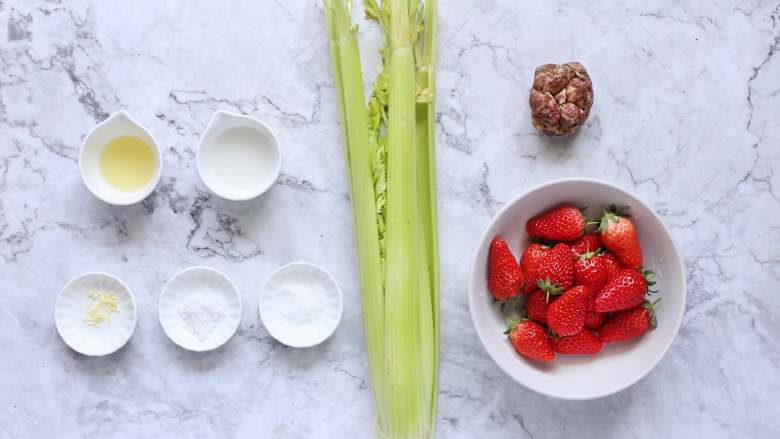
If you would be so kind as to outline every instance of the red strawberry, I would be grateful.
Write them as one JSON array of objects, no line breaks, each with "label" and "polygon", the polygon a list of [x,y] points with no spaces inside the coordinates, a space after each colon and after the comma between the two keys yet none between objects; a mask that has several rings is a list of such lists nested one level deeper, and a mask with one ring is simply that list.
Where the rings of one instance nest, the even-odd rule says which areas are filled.
[{"label": "red strawberry", "polygon": [[509,338],[516,351],[521,355],[527,358],[538,361],[547,362],[554,360],[554,353],[551,341],[543,327],[537,323],[530,320],[524,320],[509,331]]},{"label": "red strawberry", "polygon": [[525,279],[524,292],[528,293],[538,288],[536,284],[537,271],[542,265],[546,257],[550,250],[550,247],[537,243],[533,243],[525,250],[521,257],[521,265],[524,281]]},{"label": "red strawberry", "polygon": [[488,277],[488,288],[495,299],[503,301],[517,296],[521,289],[523,277],[522,272],[516,260],[504,239],[500,237],[496,237],[491,243],[490,247]]},{"label": "red strawberry", "polygon": [[612,277],[623,268],[621,264],[616,257],[612,253],[608,251],[604,251],[603,253],[599,255],[602,259],[603,258],[608,270],[610,279]]},{"label": "red strawberry", "polygon": [[643,304],[630,309],[619,311],[607,320],[600,329],[599,333],[602,343],[609,343],[638,337],[646,333],[648,330],[657,325],[654,309],[658,301],[653,303],[645,302]]},{"label": "red strawberry", "polygon": [[653,273],[649,271],[640,271],[632,269],[621,269],[618,273],[613,276],[599,293],[596,297],[594,309],[599,312],[610,312],[635,307],[643,302],[645,295],[648,291],[648,286],[654,284],[652,280]]},{"label": "red strawberry", "polygon": [[573,254],[575,258],[580,255],[589,252],[596,252],[602,247],[602,243],[598,233],[594,232],[592,233],[588,233],[579,239],[575,241],[570,244]]},{"label": "red strawberry", "polygon": [[605,320],[606,314],[594,311],[588,311],[586,314],[585,324],[585,328],[595,330],[599,329],[601,325]]},{"label": "red strawberry", "polygon": [[548,327],[556,334],[560,336],[568,336],[576,334],[581,331],[584,326],[587,309],[586,305],[591,293],[585,286],[577,286],[566,291],[555,301],[548,306],[547,319]]},{"label": "red strawberry", "polygon": [[609,279],[610,275],[609,269],[602,257],[598,256],[593,252],[582,253],[575,261],[574,268],[574,281],[575,285],[581,285],[587,287],[593,296],[588,302],[589,311],[593,305],[593,299],[598,292],[600,292]]},{"label": "red strawberry", "polygon": [[570,205],[566,205],[548,211],[529,220],[526,225],[527,232],[532,237],[536,237],[554,241],[572,241],[579,238],[584,234],[586,225],[586,219],[580,210],[576,207]]},{"label": "red strawberry", "polygon": [[[558,288],[559,292],[568,289],[573,285],[574,271],[574,262],[571,256],[571,252],[570,248],[567,244],[561,243],[550,249],[537,244],[532,244],[524,253],[521,263],[526,284],[525,291],[528,293],[537,288],[541,288],[540,283],[549,279],[548,283]],[[549,291],[552,295],[556,292]]]},{"label": "red strawberry", "polygon": [[562,354],[585,355],[595,354],[602,350],[602,343],[596,335],[588,329],[584,329],[575,335],[562,337],[553,340],[553,348],[555,352]]},{"label": "red strawberry", "polygon": [[543,291],[536,290],[529,295],[525,303],[525,309],[529,318],[539,323],[544,324],[548,323],[546,317],[549,304],[546,299],[546,295]]},{"label": "red strawberry", "polygon": [[622,216],[610,211],[604,211],[600,226],[601,240],[605,247],[614,253],[626,268],[631,268],[638,269],[642,264],[642,252],[634,224],[629,218]]}]

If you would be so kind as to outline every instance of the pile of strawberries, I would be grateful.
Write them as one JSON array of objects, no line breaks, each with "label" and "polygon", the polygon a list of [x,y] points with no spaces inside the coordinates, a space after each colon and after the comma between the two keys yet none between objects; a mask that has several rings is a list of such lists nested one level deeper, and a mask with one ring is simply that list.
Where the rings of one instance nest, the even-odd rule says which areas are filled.
[{"label": "pile of strawberries", "polygon": [[[653,284],[653,272],[642,269],[642,251],[633,222],[624,212],[614,207],[604,210],[600,222],[590,223],[576,206],[565,205],[546,212],[529,220],[526,225],[527,233],[536,241],[524,250],[519,264],[505,240],[499,236],[492,241],[490,248],[488,274],[488,289],[496,300],[501,301],[501,308],[511,322],[507,333],[512,344],[519,354],[529,359],[546,362],[554,360],[555,354],[591,355],[600,352],[604,344],[639,337],[656,325],[654,309],[658,301],[651,304],[645,298]],[[597,223],[599,229],[588,232]]]}]

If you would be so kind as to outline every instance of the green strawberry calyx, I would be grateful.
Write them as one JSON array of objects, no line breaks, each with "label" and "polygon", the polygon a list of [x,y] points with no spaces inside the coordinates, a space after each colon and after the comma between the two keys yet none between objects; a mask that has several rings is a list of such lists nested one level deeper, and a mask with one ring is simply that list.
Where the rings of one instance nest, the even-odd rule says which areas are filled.
[{"label": "green strawberry calyx", "polygon": [[655,310],[662,299],[658,298],[654,302],[644,301],[642,305],[648,314],[650,321],[651,326],[656,327],[657,325],[657,319]]},{"label": "green strawberry calyx", "polygon": [[618,206],[613,204],[608,207],[602,210],[603,214],[600,222],[599,231],[602,232],[606,231],[610,223],[611,222],[618,223],[621,217],[629,217],[629,206]]},{"label": "green strawberry calyx", "polygon": [[604,210],[603,213],[598,230],[601,232],[605,232],[608,228],[611,222],[617,223],[621,217],[611,212]]},{"label": "green strawberry calyx", "polygon": [[630,217],[630,206],[625,205],[621,205],[611,204],[607,208],[603,209],[605,212],[609,212],[621,217]]},{"label": "green strawberry calyx", "polygon": [[600,250],[591,251],[589,247],[589,243],[587,243],[586,246],[586,252],[582,253],[583,254],[575,253],[579,260],[583,262],[597,255],[602,254],[604,254],[602,250],[600,254]]},{"label": "green strawberry calyx", "polygon": [[652,295],[658,293],[658,289],[657,291],[650,288],[656,284],[656,273],[651,270],[643,268],[640,268],[638,271],[641,273],[647,285],[647,293]]},{"label": "green strawberry calyx", "polygon": [[539,237],[533,237],[532,242],[539,244],[542,248],[547,249],[554,247],[555,243],[555,241],[549,240]]},{"label": "green strawberry calyx", "polygon": [[548,277],[543,280],[537,280],[537,287],[541,290],[546,293],[546,298],[545,296],[546,303],[549,303],[550,296],[558,295],[563,292],[563,288],[554,283],[552,283],[549,277]]},{"label": "green strawberry calyx", "polygon": [[590,226],[594,223],[590,221],[586,215],[586,212],[588,208],[588,206],[581,206],[576,208],[580,211],[580,214],[585,222],[585,223],[582,230],[582,234],[587,234],[589,231]]},{"label": "green strawberry calyx", "polygon": [[513,297],[503,300],[495,300],[498,304],[499,307],[502,312],[506,312],[507,310],[511,310],[518,307],[519,298],[519,294]]},{"label": "green strawberry calyx", "polygon": [[503,333],[506,335],[508,335],[521,323],[527,320],[530,320],[526,314],[525,310],[520,310],[518,314],[510,318],[506,318],[505,321],[507,328]]}]

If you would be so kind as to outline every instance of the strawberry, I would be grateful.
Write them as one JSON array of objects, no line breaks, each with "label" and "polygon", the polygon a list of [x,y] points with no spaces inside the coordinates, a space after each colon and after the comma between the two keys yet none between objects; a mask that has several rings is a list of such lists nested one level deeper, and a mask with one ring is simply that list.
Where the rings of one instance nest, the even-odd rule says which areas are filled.
[{"label": "strawberry", "polygon": [[603,343],[609,343],[638,337],[646,333],[648,330],[657,325],[655,310],[658,300],[653,303],[646,302],[633,308],[619,311],[607,320],[599,330],[600,338]]},{"label": "strawberry", "polygon": [[585,324],[585,328],[595,330],[599,329],[605,319],[606,315],[607,314],[594,311],[589,311],[586,313]]},{"label": "strawberry", "polygon": [[555,241],[572,241],[578,239],[584,234],[587,221],[581,211],[576,207],[569,205],[565,205],[548,211],[529,220],[526,225],[527,232],[532,237],[545,239]]},{"label": "strawberry", "polygon": [[596,252],[602,247],[602,243],[598,233],[592,232],[594,233],[588,233],[583,236],[570,244],[573,254],[575,258],[582,254],[589,252]]},{"label": "strawberry", "polygon": [[553,348],[555,352],[562,354],[585,355],[595,354],[602,350],[602,343],[596,335],[591,331],[587,329],[583,329],[575,335],[562,337],[553,340]]},{"label": "strawberry", "polygon": [[554,360],[554,353],[551,341],[543,327],[537,323],[530,320],[524,320],[508,331],[510,341],[517,352],[524,357],[534,360],[544,362],[548,362]]},{"label": "strawberry", "polygon": [[544,324],[548,323],[546,317],[549,304],[546,299],[546,295],[543,291],[536,290],[529,295],[525,303],[525,309],[529,318],[539,323]]},{"label": "strawberry", "polygon": [[551,247],[536,243],[532,243],[522,254],[520,262],[525,283],[524,293],[529,293],[537,288],[537,274],[539,267],[541,267]]},{"label": "strawberry", "polygon": [[642,303],[648,290],[648,286],[655,284],[652,280],[654,273],[648,270],[642,271],[631,269],[620,269],[606,284],[596,297],[594,309],[599,312],[611,312],[634,307]]},{"label": "strawberry", "polygon": [[574,271],[574,262],[571,256],[570,246],[561,242],[552,248],[545,247],[538,244],[533,244],[524,252],[521,263],[526,284],[525,291],[529,293],[537,288],[541,288],[540,284],[546,281],[548,285],[557,288],[557,292],[547,290],[551,294],[556,294],[569,288],[573,285]]},{"label": "strawberry", "polygon": [[642,264],[642,251],[633,222],[625,216],[621,216],[611,211],[604,210],[600,226],[601,240],[605,247],[614,253],[626,268],[638,269]]},{"label": "strawberry", "polygon": [[547,315],[547,321],[549,329],[559,336],[568,336],[576,334],[584,327],[587,309],[587,302],[590,298],[590,292],[585,286],[577,286],[566,291],[555,301],[549,305]]},{"label": "strawberry", "polygon": [[623,268],[621,264],[616,257],[610,251],[605,251],[598,256],[604,259],[605,264],[606,264],[609,275],[608,277],[611,278],[619,271]]},{"label": "strawberry", "polygon": [[574,267],[574,284],[587,287],[593,296],[588,302],[588,308],[591,309],[593,304],[593,299],[598,292],[600,292],[609,279],[610,273],[605,261],[602,256],[598,256],[593,252],[587,252],[582,254],[575,260]]},{"label": "strawberry", "polygon": [[504,239],[500,237],[496,237],[491,243],[489,257],[488,280],[488,288],[496,300],[506,300],[517,296],[521,289],[523,278],[522,272],[516,260]]}]

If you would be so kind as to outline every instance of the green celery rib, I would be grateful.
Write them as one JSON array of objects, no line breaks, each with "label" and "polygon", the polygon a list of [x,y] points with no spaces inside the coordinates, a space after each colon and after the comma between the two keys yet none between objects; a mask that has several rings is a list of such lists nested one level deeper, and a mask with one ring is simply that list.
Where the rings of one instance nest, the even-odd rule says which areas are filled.
[{"label": "green celery rib", "polygon": [[359,54],[355,30],[351,22],[349,0],[324,0],[335,83],[346,148],[362,287],[361,292],[367,348],[377,414],[377,427],[382,439],[431,439],[434,434],[438,381],[439,346],[439,263],[437,230],[433,103],[436,25],[436,2],[416,0],[364,0],[368,17],[377,20],[386,36],[382,51],[383,66],[367,108],[364,102]]},{"label": "green celery rib", "polygon": [[[421,221],[423,228],[423,234],[426,239],[426,254],[428,263],[431,298],[434,353],[431,395],[431,420],[432,430],[435,423],[435,418],[438,395],[438,376],[440,331],[439,318],[439,292],[440,288],[437,216],[435,151],[435,114],[434,99],[416,104],[416,149],[419,155],[418,170],[418,179],[420,190]],[[437,22],[437,9],[436,0],[427,0],[424,5],[423,24],[424,31],[417,45],[422,47],[422,56],[417,69],[417,88],[430,90],[430,97],[435,96],[435,73]]]},{"label": "green celery rib", "polygon": [[364,328],[377,416],[377,423],[380,430],[385,429],[384,367],[385,363],[384,342],[384,295],[383,276],[380,258],[380,250],[370,153],[367,115],[362,86],[362,74],[355,28],[351,24],[350,9],[346,0],[323,0],[329,34],[334,77],[345,141],[353,214],[358,255]]},{"label": "green celery rib", "polygon": [[435,3],[426,2],[424,6],[419,0],[413,0],[410,10],[414,16],[416,29],[413,33],[416,68],[415,142],[418,196],[421,261],[425,261],[420,270],[421,280],[428,287],[420,293],[420,306],[422,310],[420,322],[422,338],[421,343],[423,347],[422,369],[424,381],[425,402],[429,415],[428,424],[432,437],[434,430],[438,391],[439,338],[439,312],[438,243],[436,221],[436,190],[433,133],[435,119],[432,104],[433,97],[430,72],[433,66],[430,62],[431,48],[426,45],[435,31],[435,27],[428,28],[429,14],[432,10],[435,20]]},{"label": "green celery rib", "polygon": [[419,225],[416,170],[414,144],[415,84],[414,57],[410,36],[409,9],[408,0],[391,0],[390,5],[390,53],[388,59],[389,84],[387,140],[387,203],[385,311],[386,371],[385,391],[388,428],[387,438],[426,438],[430,407],[425,405],[426,399],[422,395],[427,392],[422,372],[423,350],[420,323],[422,313],[419,294],[428,294],[421,291],[419,268],[424,262],[418,248]]}]

